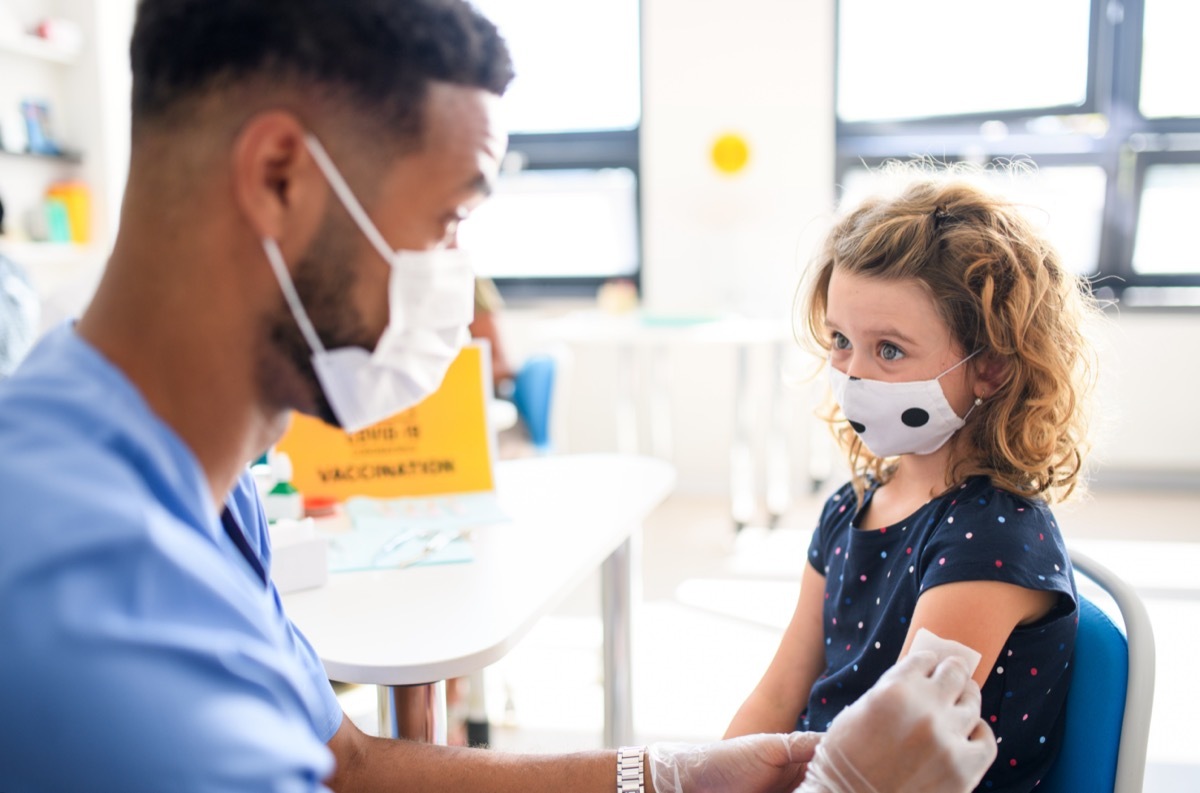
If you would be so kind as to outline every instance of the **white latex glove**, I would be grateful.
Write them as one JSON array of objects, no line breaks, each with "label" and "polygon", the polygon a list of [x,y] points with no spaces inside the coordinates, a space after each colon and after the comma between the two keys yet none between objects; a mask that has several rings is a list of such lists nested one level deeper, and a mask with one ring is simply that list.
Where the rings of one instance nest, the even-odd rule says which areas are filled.
[{"label": "white latex glove", "polygon": [[744,736],[706,744],[662,743],[651,744],[648,748],[652,784],[656,793],[766,793],[792,791],[803,776],[806,763],[812,758],[814,749],[822,736],[817,733],[797,733],[787,734],[765,734]]},{"label": "white latex glove", "polygon": [[861,699],[838,715],[814,755],[804,781],[795,793],[965,793],[977,786],[998,752],[993,734],[980,716],[981,694],[960,657],[951,657],[939,662],[934,652],[913,652],[886,673]]}]

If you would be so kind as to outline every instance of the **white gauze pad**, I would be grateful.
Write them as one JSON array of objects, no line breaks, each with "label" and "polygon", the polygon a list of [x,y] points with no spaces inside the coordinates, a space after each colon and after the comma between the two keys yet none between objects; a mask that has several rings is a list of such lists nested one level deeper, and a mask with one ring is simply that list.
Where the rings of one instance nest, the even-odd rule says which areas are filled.
[{"label": "white gauze pad", "polygon": [[920,628],[917,633],[910,648],[910,652],[926,651],[935,653],[939,663],[948,657],[955,656],[964,660],[973,675],[982,657],[980,653],[967,646],[955,641],[942,638],[925,628]]}]

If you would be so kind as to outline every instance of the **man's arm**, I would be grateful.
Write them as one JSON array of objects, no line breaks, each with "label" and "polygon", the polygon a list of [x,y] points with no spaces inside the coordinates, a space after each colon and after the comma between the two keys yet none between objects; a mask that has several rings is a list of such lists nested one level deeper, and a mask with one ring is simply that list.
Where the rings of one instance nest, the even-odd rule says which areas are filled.
[{"label": "man's arm", "polygon": [[[889,670],[867,694],[835,719],[829,734],[803,733],[755,735],[700,745],[656,743],[648,749],[644,790],[651,793],[790,793],[803,783],[800,793],[966,793],[977,784],[996,755],[995,737],[979,716],[980,692],[963,662],[955,657],[939,663],[934,653],[913,653]],[[613,751],[551,756],[524,756],[366,737],[346,717],[329,745],[336,757],[337,769],[327,783],[336,791],[405,791],[484,790],[506,793],[572,790],[582,793],[610,793],[616,790],[616,760]]]},{"label": "man's arm", "polygon": [[[363,793],[406,791],[487,790],[496,793],[530,793],[538,790],[613,793],[616,788],[616,751],[598,751],[564,755],[525,755],[379,738],[366,735],[347,717],[328,745],[335,756],[336,770],[327,783],[334,791],[353,791]],[[647,772],[647,792],[652,790]]]},{"label": "man's arm", "polygon": [[[523,755],[376,738],[365,735],[346,717],[328,745],[336,757],[336,770],[327,783],[334,791],[406,791],[485,790],[496,793],[528,793],[570,791],[581,793],[615,793],[617,776],[616,751],[599,751],[560,755]],[[653,744],[644,763],[645,790],[649,793],[683,793],[702,790],[711,793],[791,793],[800,782],[817,740],[813,734],[794,733],[790,735],[760,735],[709,744]]]}]

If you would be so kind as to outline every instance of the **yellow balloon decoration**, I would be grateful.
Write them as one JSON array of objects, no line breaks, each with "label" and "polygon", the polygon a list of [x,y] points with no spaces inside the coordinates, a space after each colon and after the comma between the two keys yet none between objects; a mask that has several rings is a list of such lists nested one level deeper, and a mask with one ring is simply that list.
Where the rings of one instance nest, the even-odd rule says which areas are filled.
[{"label": "yellow balloon decoration", "polygon": [[737,174],[745,168],[749,159],[749,145],[743,137],[735,133],[725,133],[718,137],[712,146],[711,155],[712,161],[717,170],[724,174],[731,175]]}]

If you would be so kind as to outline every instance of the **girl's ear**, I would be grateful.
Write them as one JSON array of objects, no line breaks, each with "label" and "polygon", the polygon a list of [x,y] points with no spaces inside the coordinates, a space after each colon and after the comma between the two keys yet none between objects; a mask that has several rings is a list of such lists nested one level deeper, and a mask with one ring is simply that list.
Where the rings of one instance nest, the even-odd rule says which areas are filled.
[{"label": "girl's ear", "polygon": [[1010,377],[1010,368],[1008,363],[991,351],[986,351],[977,357],[974,366],[976,396],[990,397],[1002,387]]}]

